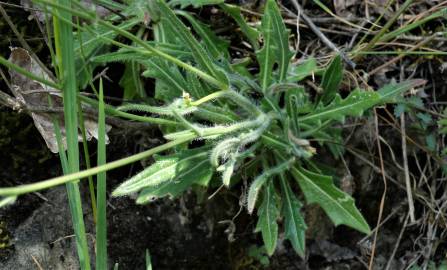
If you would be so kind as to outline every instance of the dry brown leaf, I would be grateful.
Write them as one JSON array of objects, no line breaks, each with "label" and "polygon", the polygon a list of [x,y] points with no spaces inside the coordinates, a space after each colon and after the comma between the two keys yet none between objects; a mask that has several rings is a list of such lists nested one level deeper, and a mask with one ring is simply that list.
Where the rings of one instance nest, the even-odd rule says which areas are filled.
[{"label": "dry brown leaf", "polygon": [[[62,93],[58,90],[35,81],[10,69],[9,72],[11,79],[12,91],[15,97],[22,103],[29,107],[40,108],[59,108],[63,107]],[[63,114],[59,113],[31,112],[30,114],[34,121],[36,127],[44,139],[51,152],[58,153],[58,149],[53,122],[54,117],[58,121],[61,131],[64,148],[66,150],[66,140]],[[43,71],[26,50],[21,48],[11,48],[11,54],[9,59],[12,63],[21,67],[35,75],[44,78],[51,82],[50,76]],[[86,116],[84,123],[86,131],[86,137],[90,141],[92,137],[97,138],[98,134],[98,127],[96,121]],[[111,126],[106,125],[106,133],[110,130]],[[78,133],[78,141],[82,141],[82,136]],[[106,143],[110,142],[106,134]],[[51,107],[48,99],[51,98]]]}]

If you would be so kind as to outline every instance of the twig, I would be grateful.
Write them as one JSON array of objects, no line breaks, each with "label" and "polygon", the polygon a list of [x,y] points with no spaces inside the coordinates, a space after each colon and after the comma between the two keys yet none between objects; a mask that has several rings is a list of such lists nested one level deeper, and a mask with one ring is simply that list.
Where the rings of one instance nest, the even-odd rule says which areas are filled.
[{"label": "twig", "polygon": [[44,270],[44,269],[38,261],[33,255],[30,255],[36,265],[39,270]]},{"label": "twig", "polygon": [[[381,198],[379,211],[377,223],[377,227],[380,225],[383,213],[387,190],[387,183],[386,176],[383,159],[381,145],[379,138],[378,118],[378,114],[376,108],[374,111],[375,128],[376,138],[379,156],[381,173],[384,186],[384,190]],[[373,244],[372,245],[371,256],[368,267],[368,270],[372,270],[373,268],[374,259],[377,240],[378,232],[379,230],[378,227],[374,234]]]},{"label": "twig", "polygon": [[335,44],[326,37],[312,21],[303,11],[302,7],[300,5],[297,0],[293,0],[291,1],[298,13],[303,19],[309,27],[319,38],[324,44],[334,51],[338,53],[341,57],[350,67],[355,68],[356,64],[351,60],[341,51],[337,48]]},{"label": "twig", "polygon": [[405,112],[403,112],[400,117],[401,127],[401,133],[403,161],[406,190],[408,200],[409,214],[411,223],[415,223],[415,211],[413,197],[412,193],[412,189],[409,172],[408,163],[406,138],[405,117]]}]

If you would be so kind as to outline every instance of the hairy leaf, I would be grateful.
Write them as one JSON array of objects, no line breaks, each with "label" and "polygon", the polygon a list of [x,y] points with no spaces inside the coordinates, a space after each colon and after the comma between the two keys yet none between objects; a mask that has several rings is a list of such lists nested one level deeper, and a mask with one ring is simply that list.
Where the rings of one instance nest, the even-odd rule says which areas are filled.
[{"label": "hairy leaf", "polygon": [[139,204],[145,204],[155,199],[167,196],[174,197],[178,196],[191,186],[194,184],[207,186],[213,175],[213,171],[206,153],[201,150],[205,156],[202,156],[191,162],[189,162],[188,166],[184,167],[178,169],[175,176],[169,181],[167,181],[157,186],[151,186],[143,189],[140,193],[136,201]]},{"label": "hairy leaf", "polygon": [[247,200],[247,208],[249,213],[252,213],[255,207],[255,206],[257,199],[262,187],[269,179],[270,178],[265,175],[260,175],[254,180],[250,186],[248,193]]},{"label": "hairy leaf", "polygon": [[318,174],[308,171],[300,167],[291,169],[291,171],[305,196],[307,203],[317,203],[322,207],[335,225],[344,224],[364,233],[369,234],[370,230],[369,226],[355,205],[353,198],[339,189],[332,183],[332,179],[331,177]]},{"label": "hairy leaf", "polygon": [[305,245],[305,232],[307,228],[303,217],[300,212],[302,205],[293,193],[287,181],[282,174],[280,179],[281,183],[281,188],[282,208],[281,212],[285,220],[284,224],[285,234],[285,238],[290,241],[295,251],[302,257],[304,257]]},{"label": "hairy leaf", "polygon": [[343,76],[343,66],[342,61],[340,55],[337,55],[332,61],[325,71],[322,79],[321,86],[323,90],[323,93],[321,97],[322,104],[327,104],[331,102],[334,98],[339,89],[340,84]]},{"label": "hairy leaf", "polygon": [[253,212],[258,195],[262,186],[275,175],[279,174],[288,169],[289,169],[290,165],[295,161],[293,157],[292,159],[289,160],[281,163],[273,167],[268,169],[264,167],[264,172],[255,179],[250,186],[247,198],[247,206],[249,213]]},{"label": "hairy leaf", "polygon": [[261,205],[258,210],[258,217],[259,215],[256,231],[261,231],[262,236],[265,247],[266,247],[267,253],[270,257],[274,252],[276,247],[278,235],[278,227],[277,220],[279,216],[279,211],[277,207],[277,201],[276,194],[272,180],[264,189],[263,196],[263,201]]},{"label": "hairy leaf", "polygon": [[174,155],[164,156],[159,156],[154,164],[144,170],[123,183],[113,192],[113,196],[121,196],[126,195],[140,191],[141,189],[150,187],[153,189],[158,189],[172,183],[175,184],[171,186],[182,185],[189,183],[191,184],[198,179],[199,172],[199,168],[212,168],[209,166],[208,153],[202,148],[193,150],[186,150]]}]

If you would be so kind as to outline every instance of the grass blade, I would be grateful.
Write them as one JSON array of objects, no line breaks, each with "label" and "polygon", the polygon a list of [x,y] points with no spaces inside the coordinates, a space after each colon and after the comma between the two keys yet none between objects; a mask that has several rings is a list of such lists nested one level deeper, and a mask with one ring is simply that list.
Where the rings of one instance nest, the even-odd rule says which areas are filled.
[{"label": "grass blade", "polygon": [[[67,139],[67,173],[75,173],[79,171],[78,127],[77,111],[77,92],[75,63],[74,42],[73,34],[71,25],[57,18],[60,17],[68,20],[72,20],[72,16],[70,12],[66,10],[58,10],[54,11],[60,16],[54,18],[54,30],[56,50],[56,54],[59,74],[64,77],[58,79],[62,81],[63,89],[64,115],[66,135]],[[81,197],[77,181],[66,184],[74,231],[76,238],[77,248],[80,265],[81,270],[88,270],[91,268],[82,210]],[[68,8],[71,4],[71,0],[59,0],[58,4]]]},{"label": "grass blade", "polygon": [[[100,172],[97,176],[97,213],[96,236],[97,251],[96,258],[96,269],[103,270],[107,270],[107,230],[106,209],[107,205],[106,190],[106,172]],[[99,97],[99,104],[98,127],[98,154],[97,165],[100,166],[106,164],[106,141],[105,112],[103,88],[102,79],[100,80]]]}]

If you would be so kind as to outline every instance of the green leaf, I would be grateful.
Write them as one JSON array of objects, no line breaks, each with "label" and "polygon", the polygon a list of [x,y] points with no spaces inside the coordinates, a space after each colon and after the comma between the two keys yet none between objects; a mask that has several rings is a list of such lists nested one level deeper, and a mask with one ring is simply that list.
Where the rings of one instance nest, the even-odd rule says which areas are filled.
[{"label": "green leaf", "polygon": [[278,7],[275,0],[268,0],[267,2],[262,20],[261,29],[262,30],[264,43],[262,49],[256,53],[258,61],[260,65],[260,78],[262,90],[265,91],[270,86],[272,79],[272,73],[275,62],[278,64],[278,78],[279,82],[284,81],[286,77],[290,60],[293,55],[289,48],[288,39],[289,33],[284,24]]},{"label": "green leaf", "polygon": [[285,238],[290,241],[295,251],[303,258],[305,254],[305,232],[307,228],[303,217],[300,212],[302,205],[295,196],[292,191],[287,181],[282,174],[280,179],[281,185],[282,211],[281,212],[285,219],[284,225],[285,233]]},{"label": "green leaf", "polygon": [[127,6],[122,12],[125,16],[129,17],[134,16],[140,20],[140,21],[144,20],[145,16],[147,16],[146,13],[149,14],[151,7],[150,2],[152,1],[142,0],[131,0],[129,1],[125,1],[128,2]]},{"label": "green leaf", "polygon": [[136,201],[137,204],[144,204],[152,201],[157,198],[166,197],[164,196],[176,197],[182,193],[187,189],[194,184],[205,186],[209,183],[213,175],[212,167],[211,167],[207,158],[202,159],[202,160],[192,163],[189,169],[181,171],[175,178],[158,186],[154,186],[148,187],[142,190],[139,195]]},{"label": "green leaf", "polygon": [[287,77],[287,81],[290,82],[297,82],[302,80],[307,77],[312,75],[315,74],[318,69],[316,59],[312,57],[297,65],[291,65],[291,66],[289,70],[289,76]]},{"label": "green leaf", "polygon": [[263,174],[259,175],[261,176],[256,177],[256,178],[252,183],[250,186],[247,197],[247,208],[249,213],[251,214],[254,210],[257,199],[257,198],[262,187],[269,179],[270,178]]},{"label": "green leaf", "polygon": [[340,55],[337,55],[332,61],[325,71],[323,75],[321,86],[323,90],[323,93],[321,97],[322,104],[327,104],[331,102],[334,98],[339,89],[340,84],[343,76],[343,66],[342,61]]},{"label": "green leaf", "polygon": [[124,73],[119,83],[124,90],[123,99],[128,100],[134,99],[136,97],[143,98],[146,96],[143,84],[140,77],[140,68],[139,63],[132,61],[128,63],[126,63]]},{"label": "green leaf", "polygon": [[395,83],[389,84],[378,90],[377,91],[377,92],[380,96],[380,101],[382,104],[387,103],[394,103],[398,101],[400,97],[401,94],[415,87],[425,84],[426,81],[421,79],[413,79],[415,80],[410,80],[399,83]]},{"label": "green leaf", "polygon": [[[273,26],[272,19],[268,12],[265,12],[262,18],[261,28],[263,35],[263,48],[256,52],[256,54],[260,67],[260,71],[259,76],[261,87],[264,92],[270,85],[272,78],[273,66],[275,62],[274,50],[273,45]],[[266,11],[268,10],[266,7]]]},{"label": "green leaf", "polygon": [[145,258],[146,266],[146,270],[151,270],[153,269],[151,259],[151,257],[149,252],[150,251],[146,249]]},{"label": "green leaf", "polygon": [[[154,55],[142,48],[129,49],[131,48],[122,48],[117,51],[96,56],[92,57],[90,61],[97,63],[123,62],[136,61],[146,61],[149,57]],[[179,59],[192,60],[192,54],[188,51],[186,51],[184,47],[180,45],[160,42],[154,42],[146,42],[150,45],[156,47],[161,51],[170,55],[174,56]]]},{"label": "green leaf", "polygon": [[244,35],[245,35],[255,51],[259,50],[259,44],[258,40],[259,36],[259,32],[254,28],[248,25],[241,13],[241,11],[240,7],[233,5],[225,4],[221,4],[220,7],[229,15],[234,19],[239,26]]},{"label": "green leaf", "polygon": [[191,51],[196,61],[201,68],[215,79],[224,84],[228,85],[227,79],[224,73],[218,69],[216,65],[213,62],[211,57],[208,53],[200,44],[194,37],[191,32],[181,21],[169,7],[161,0],[157,0],[158,4],[161,14],[161,18],[162,22],[165,22],[170,25],[172,31],[175,32],[178,37]]},{"label": "green leaf", "polygon": [[279,211],[277,207],[277,200],[273,182],[272,180],[264,189],[263,196],[263,201],[258,211],[258,217],[257,230],[260,230],[262,235],[263,241],[267,251],[267,253],[270,257],[274,252],[276,247],[278,235],[278,228],[277,219],[279,215]]},{"label": "green leaf", "polygon": [[325,211],[335,225],[344,224],[366,234],[370,234],[370,227],[354,204],[354,199],[336,187],[333,183],[331,177],[318,174],[308,171],[300,167],[298,168],[293,168],[291,171],[298,183],[308,203],[318,203]]},{"label": "green leaf", "polygon": [[264,168],[264,172],[255,179],[250,186],[248,193],[247,200],[247,206],[249,213],[252,213],[254,209],[259,192],[261,188],[265,183],[268,180],[272,178],[272,176],[279,174],[289,169],[291,165],[295,162],[294,158],[283,162],[273,167],[268,169],[266,168],[267,164],[265,164]]},{"label": "green leaf", "polygon": [[187,82],[181,73],[178,67],[173,65],[169,65],[167,62],[157,58],[153,58],[148,60],[144,63],[147,69],[144,73],[143,71],[143,76],[157,79],[156,88],[155,98],[166,101],[171,101],[176,98],[181,97],[184,91],[189,88]]},{"label": "green leaf", "polygon": [[380,102],[380,94],[376,92],[370,91],[363,91],[356,89],[349,94],[349,96],[344,99],[341,98],[339,94],[337,94],[332,102],[326,106],[322,105],[318,107],[312,112],[304,116],[299,117],[299,121],[311,121],[338,120],[343,122],[346,116],[361,116],[365,110],[372,107]]},{"label": "green leaf", "polygon": [[[193,183],[200,180],[201,176],[209,176],[211,169],[209,162],[207,151],[203,148],[182,151],[177,154],[166,156],[160,156],[156,158],[156,162],[152,165],[123,183],[113,192],[113,196],[122,196],[137,192],[144,188],[150,188],[152,191],[164,188],[163,190],[169,193],[173,192],[174,195],[178,194],[179,189],[185,189]],[[171,187],[172,189],[166,189],[166,187]]]},{"label": "green leaf", "polygon": [[180,6],[183,10],[185,7],[191,6],[190,5],[194,7],[194,8],[198,8],[207,5],[212,5],[224,3],[224,0],[171,0],[169,3],[169,5],[173,6],[180,5]]},{"label": "green leaf", "polygon": [[307,101],[307,98],[306,93],[303,87],[301,86],[297,86],[295,87],[287,90],[285,97],[285,103],[286,111],[291,123],[290,122],[290,127],[295,135],[297,135],[299,131],[298,110],[306,105]]},{"label": "green leaf", "polygon": [[[80,90],[81,89],[85,88],[92,78],[91,71],[98,65],[89,60],[96,55],[108,51],[108,45],[111,45],[103,38],[113,39],[117,36],[116,32],[107,28],[107,27],[95,25],[94,26],[88,25],[84,25],[83,27],[90,30],[74,32],[74,40],[75,60],[77,79]],[[137,20],[131,19],[117,26],[124,30],[129,29],[137,24]]]},{"label": "green leaf", "polygon": [[199,21],[188,13],[183,11],[177,11],[176,13],[182,16],[187,19],[192,26],[195,31],[202,39],[204,43],[207,50],[213,58],[218,59],[223,58],[229,58],[228,48],[230,44],[226,41],[225,41],[220,38],[205,24]]},{"label": "green leaf", "polygon": [[272,38],[273,36],[273,45],[275,49],[275,58],[277,59],[278,67],[279,78],[279,82],[283,82],[286,78],[289,65],[291,59],[294,53],[290,50],[288,40],[290,31],[286,29],[285,25],[281,16],[281,14],[277,4],[275,0],[268,0],[264,16],[270,16],[272,21],[273,29]]}]

